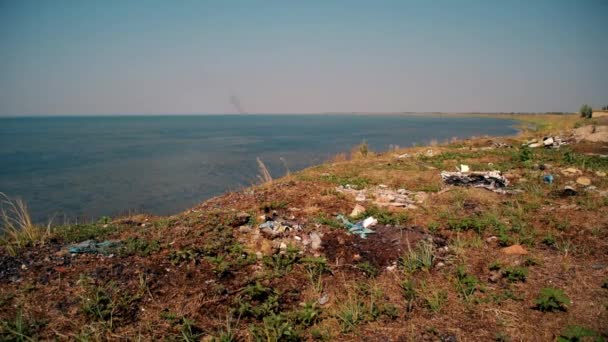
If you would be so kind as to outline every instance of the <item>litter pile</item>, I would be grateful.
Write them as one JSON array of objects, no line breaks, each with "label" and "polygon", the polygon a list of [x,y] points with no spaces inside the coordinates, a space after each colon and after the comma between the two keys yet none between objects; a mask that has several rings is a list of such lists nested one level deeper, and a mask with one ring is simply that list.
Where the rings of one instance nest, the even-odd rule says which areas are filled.
[{"label": "litter pile", "polygon": [[564,145],[568,145],[570,143],[566,139],[560,136],[552,136],[554,137],[548,136],[550,137],[544,137],[541,142],[537,139],[533,139],[524,143],[523,145],[532,148],[544,147],[547,148],[553,148],[557,149]]},{"label": "litter pile", "polygon": [[409,209],[415,209],[417,208],[416,204],[420,204],[424,202],[428,196],[425,192],[414,192],[403,189],[396,189],[398,190],[389,189],[388,186],[382,184],[374,188],[358,190],[353,188],[349,185],[336,187],[336,191],[354,196],[357,202],[364,202],[371,198],[376,206],[382,206],[399,207]]},{"label": "litter pile", "polygon": [[[460,186],[469,186],[482,188],[493,191],[502,193],[507,192],[503,188],[509,184],[508,180],[503,176],[500,171],[474,172],[458,171],[454,172],[442,171],[440,176],[445,184]],[[468,168],[461,168],[468,171]]]},{"label": "litter pile", "polygon": [[370,234],[375,233],[373,230],[369,229],[369,227],[372,227],[379,222],[373,217],[369,217],[364,220],[359,221],[353,224],[347,219],[342,215],[338,215],[336,219],[340,220],[345,227],[349,232],[349,233],[357,235],[364,239]]},{"label": "litter pile", "polygon": [[94,240],[85,240],[85,241],[72,245],[68,247],[68,252],[71,254],[101,254],[106,255],[110,254],[114,252],[116,248],[120,246],[120,241],[108,241],[98,242]]}]

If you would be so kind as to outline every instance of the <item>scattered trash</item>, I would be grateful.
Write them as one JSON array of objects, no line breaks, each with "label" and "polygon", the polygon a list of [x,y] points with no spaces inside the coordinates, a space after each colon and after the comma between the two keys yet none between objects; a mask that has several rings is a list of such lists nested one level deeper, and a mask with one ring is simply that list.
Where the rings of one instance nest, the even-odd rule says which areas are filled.
[{"label": "scattered trash", "polygon": [[376,233],[368,228],[377,224],[377,220],[372,217],[369,217],[364,220],[358,222],[353,224],[349,221],[342,215],[338,215],[337,217],[347,229],[351,234],[355,234],[360,236],[361,238],[365,239],[368,234]]},{"label": "scattered trash", "polygon": [[370,198],[374,198],[374,204],[378,206],[385,206],[400,207],[408,209],[415,209],[418,207],[414,204],[420,204],[424,202],[428,196],[426,192],[414,192],[403,189],[394,190],[382,185],[372,188],[364,189],[360,190],[354,189],[348,186],[340,186],[336,188],[337,192],[349,194],[355,196],[355,200],[358,202],[363,202]]},{"label": "scattered trash", "polygon": [[591,180],[589,178],[585,177],[579,177],[576,179],[576,183],[580,185],[587,186],[589,186],[591,184]]},{"label": "scattered trash", "polygon": [[507,247],[501,249],[502,253],[509,255],[524,255],[528,254],[528,251],[524,249],[521,245],[517,244],[515,245],[514,245]]},{"label": "scattered trash", "polygon": [[461,164],[459,170],[461,172],[469,172],[470,170],[469,166],[464,164]]},{"label": "scattered trash", "polygon": [[329,299],[329,296],[327,294],[323,294],[318,300],[318,302],[320,305],[324,305],[328,303]]},{"label": "scattered trash", "polygon": [[257,227],[264,233],[270,236],[270,237],[274,237],[289,230],[300,230],[302,227],[298,224],[290,222],[283,220],[275,219],[277,220],[268,220]]},{"label": "scattered trash", "polygon": [[120,241],[111,241],[107,240],[102,242],[98,242],[94,240],[86,240],[79,243],[68,247],[68,252],[72,254],[102,254],[106,255],[112,253],[114,249],[120,246]]},{"label": "scattered trash", "polygon": [[500,171],[478,172],[471,172],[470,173],[441,171],[441,175],[443,182],[450,185],[479,187],[494,191],[501,192],[499,188],[503,188],[509,184],[508,180],[502,175]]},{"label": "scattered trash", "polygon": [[371,217],[369,217],[364,220],[363,220],[362,224],[364,228],[367,228],[375,226],[378,222],[375,218]]},{"label": "scattered trash", "polygon": [[549,174],[545,175],[544,175],[543,179],[545,183],[552,184],[554,180],[554,179],[553,175]]},{"label": "scattered trash", "polygon": [[356,217],[364,213],[366,209],[366,208],[359,204],[357,204],[353,209],[353,210],[349,216],[352,217]]},{"label": "scattered trash", "polygon": [[563,137],[557,136],[549,136],[543,138],[542,142],[541,142],[536,139],[530,140],[523,144],[523,145],[527,146],[531,148],[536,148],[544,146],[546,148],[559,148],[564,145],[568,145],[569,144]]}]

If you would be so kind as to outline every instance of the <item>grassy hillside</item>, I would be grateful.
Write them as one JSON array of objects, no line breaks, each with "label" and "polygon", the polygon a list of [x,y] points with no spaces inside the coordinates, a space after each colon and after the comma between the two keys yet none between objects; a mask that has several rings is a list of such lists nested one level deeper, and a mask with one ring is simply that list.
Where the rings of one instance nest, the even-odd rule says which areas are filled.
[{"label": "grassy hillside", "polygon": [[[573,128],[591,123],[573,116],[535,115],[516,117],[526,124],[517,138],[478,138],[432,146],[409,148],[377,154],[360,147],[345,157],[254,187],[216,197],[182,213],[169,217],[137,216],[103,220],[93,224],[49,228],[24,225],[5,237],[0,252],[0,340],[52,339],[107,340],[273,340],[468,341],[488,340],[507,341],[573,340],[584,335],[599,339],[608,335],[608,158],[602,157],[607,144],[580,142],[554,149],[522,147],[522,142],[549,134],[568,136]],[[479,188],[444,185],[440,176],[442,170],[454,171],[463,163],[475,171],[501,170],[509,181],[507,195]],[[338,214],[353,222],[372,216],[378,220],[367,239],[348,232]],[[115,241],[97,254],[71,254],[68,247],[88,239]],[[400,194],[411,199],[406,209],[392,205]],[[272,222],[276,230],[258,228],[263,222]],[[545,174],[554,176],[551,184],[544,181]],[[358,204],[359,214],[348,217]]]}]

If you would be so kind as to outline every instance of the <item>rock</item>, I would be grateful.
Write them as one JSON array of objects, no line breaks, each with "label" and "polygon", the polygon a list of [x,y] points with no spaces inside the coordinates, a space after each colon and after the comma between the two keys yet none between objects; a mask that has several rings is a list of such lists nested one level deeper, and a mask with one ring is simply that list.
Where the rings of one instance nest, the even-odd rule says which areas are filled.
[{"label": "rock", "polygon": [[251,232],[252,228],[252,227],[247,225],[243,225],[238,228],[239,232],[243,233],[247,233]]},{"label": "rock", "polygon": [[389,187],[387,185],[383,184],[379,184],[378,187],[382,189],[386,189]]},{"label": "rock", "polygon": [[554,142],[554,139],[551,137],[547,137],[549,138],[545,138],[543,141],[544,146],[552,146]]},{"label": "rock", "polygon": [[490,274],[489,279],[487,279],[491,282],[495,282],[494,283],[499,281],[502,277],[502,273],[499,271],[492,271]]},{"label": "rock", "polygon": [[247,224],[251,216],[249,213],[245,212],[238,212],[235,216],[235,217],[232,224],[233,227],[242,226]]},{"label": "rock", "polygon": [[524,255],[528,254],[528,251],[524,249],[521,245],[517,244],[515,245],[514,245],[507,247],[501,249],[501,252],[508,255]]},{"label": "rock", "polygon": [[398,267],[395,265],[389,265],[391,266],[387,266],[386,269],[386,270],[391,272],[393,271]]},{"label": "rock", "polygon": [[591,180],[589,178],[585,177],[579,177],[576,179],[576,183],[580,185],[587,186],[591,184]]},{"label": "rock", "polygon": [[445,266],[445,263],[441,262],[439,262],[434,266],[438,269],[439,269]]},{"label": "rock", "polygon": [[359,204],[357,204],[353,209],[350,215],[348,216],[352,217],[356,217],[360,215],[365,212],[366,208]]},{"label": "rock", "polygon": [[491,236],[487,238],[486,241],[487,243],[491,243],[496,241],[499,239],[495,236]]},{"label": "rock", "polygon": [[569,186],[565,186],[561,193],[561,196],[565,197],[566,196],[574,196],[578,194],[578,193],[573,187]]},{"label": "rock", "polygon": [[302,241],[302,238],[299,236],[294,236],[294,239],[297,241]]},{"label": "rock", "polygon": [[581,173],[583,172],[578,169],[570,167],[570,168],[563,169],[562,168],[561,173],[566,176],[571,176],[583,174]]},{"label": "rock", "polygon": [[360,193],[360,194],[357,195],[355,199],[358,202],[362,202],[366,200],[366,196],[365,195]]},{"label": "rock", "polygon": [[315,232],[311,232],[313,233],[310,233],[311,248],[314,250],[318,250],[321,246],[322,242],[321,238],[319,234]]},{"label": "rock", "polygon": [[606,177],[606,172],[598,171],[596,171],[595,174],[599,177]]}]

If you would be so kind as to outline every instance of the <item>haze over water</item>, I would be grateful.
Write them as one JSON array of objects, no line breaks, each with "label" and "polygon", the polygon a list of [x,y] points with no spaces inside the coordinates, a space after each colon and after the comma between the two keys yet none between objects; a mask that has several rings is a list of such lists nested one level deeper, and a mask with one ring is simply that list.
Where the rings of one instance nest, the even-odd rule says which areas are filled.
[{"label": "haze over water", "polygon": [[516,133],[513,121],[489,118],[383,115],[241,115],[219,116],[161,116],[0,118],[0,192],[23,198],[28,204],[35,220],[42,221],[55,214],[62,220],[63,216],[92,218],[122,214],[130,210],[159,214],[177,213],[213,196],[256,183],[257,168],[256,156],[266,163],[274,177],[284,175],[283,157],[292,172],[319,163],[351,148],[365,139],[374,151],[388,150],[389,145],[410,146],[415,143],[427,143],[432,139],[442,140],[475,135],[507,135]]}]

